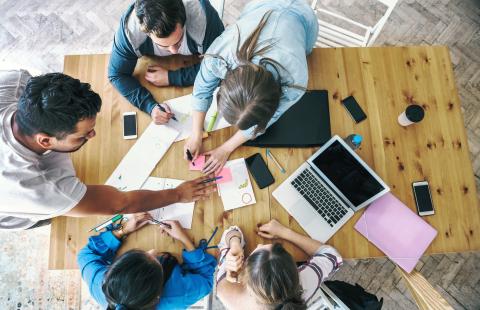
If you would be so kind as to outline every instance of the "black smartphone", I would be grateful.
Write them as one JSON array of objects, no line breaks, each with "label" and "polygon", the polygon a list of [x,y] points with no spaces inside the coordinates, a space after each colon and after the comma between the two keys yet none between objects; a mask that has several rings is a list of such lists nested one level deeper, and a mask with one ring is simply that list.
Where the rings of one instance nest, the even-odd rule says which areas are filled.
[{"label": "black smartphone", "polygon": [[257,153],[245,159],[247,167],[250,172],[255,180],[260,189],[262,189],[274,183],[274,179],[265,162],[260,153]]},{"label": "black smartphone", "polygon": [[412,185],[417,209],[417,213],[421,216],[432,215],[434,214],[434,209],[428,182],[426,181],[420,181],[418,182],[414,182]]},{"label": "black smartphone", "polygon": [[353,96],[349,96],[341,101],[344,106],[349,113],[350,115],[356,123],[358,123],[366,119],[368,117],[367,116]]},{"label": "black smartphone", "polygon": [[123,135],[124,139],[133,139],[137,138],[137,123],[136,112],[125,112],[127,113],[123,113]]}]

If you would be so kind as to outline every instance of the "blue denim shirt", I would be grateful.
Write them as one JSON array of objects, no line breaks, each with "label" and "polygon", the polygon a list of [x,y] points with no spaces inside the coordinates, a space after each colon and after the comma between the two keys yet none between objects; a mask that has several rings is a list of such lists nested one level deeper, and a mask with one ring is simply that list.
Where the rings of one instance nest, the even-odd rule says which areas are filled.
[{"label": "blue denim shirt", "polygon": [[[175,266],[169,278],[165,284],[160,300],[155,309],[185,309],[207,295],[213,289],[213,275],[217,262],[213,256],[205,252],[204,247],[200,247],[192,251],[182,251],[183,264]],[[108,304],[102,289],[102,282],[109,267],[112,263],[119,248],[122,244],[110,231],[106,231],[97,236],[90,237],[88,243],[79,253],[77,259],[83,280],[87,283],[91,296],[105,309]]]},{"label": "blue denim shirt", "polygon": [[[193,109],[202,112],[207,112],[211,104],[213,91],[217,88],[227,72],[239,66],[236,55],[238,35],[240,30],[240,46],[257,26],[264,15],[271,9],[272,13],[261,33],[257,45],[270,39],[275,43],[274,47],[262,56],[275,60],[286,69],[278,68],[282,83],[306,88],[308,81],[308,70],[306,56],[311,53],[317,37],[318,29],[317,19],[314,12],[305,0],[255,0],[246,5],[241,15],[235,24],[229,26],[212,44],[208,50],[195,80],[193,92]],[[267,126],[273,124],[281,115],[301,98],[304,93],[303,90],[283,85],[279,106]],[[248,139],[254,138],[253,134],[255,126],[242,132]],[[256,64],[260,63],[261,57],[256,56],[251,61]],[[267,66],[267,70],[269,70],[275,75],[274,69]],[[217,55],[221,57],[213,57],[207,55]]]}]

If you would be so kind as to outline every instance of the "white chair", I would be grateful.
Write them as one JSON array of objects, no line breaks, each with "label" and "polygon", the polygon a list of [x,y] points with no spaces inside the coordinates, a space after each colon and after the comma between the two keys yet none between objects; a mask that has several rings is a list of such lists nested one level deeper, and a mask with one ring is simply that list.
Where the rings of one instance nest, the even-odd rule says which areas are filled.
[{"label": "white chair", "polygon": [[[386,6],[386,10],[383,16],[372,26],[368,26],[333,12],[321,8],[317,8],[318,0],[313,0],[311,5],[312,9],[316,12],[319,25],[319,31],[316,46],[321,47],[360,47],[371,46],[379,34],[394,8],[398,0],[376,0]],[[334,24],[322,20],[318,17],[318,13],[324,14],[338,20],[342,23],[361,29],[362,34],[356,33]]]},{"label": "white chair", "polygon": [[225,0],[210,0],[211,5],[213,6],[218,13],[219,16],[221,20],[223,19],[224,5]]}]

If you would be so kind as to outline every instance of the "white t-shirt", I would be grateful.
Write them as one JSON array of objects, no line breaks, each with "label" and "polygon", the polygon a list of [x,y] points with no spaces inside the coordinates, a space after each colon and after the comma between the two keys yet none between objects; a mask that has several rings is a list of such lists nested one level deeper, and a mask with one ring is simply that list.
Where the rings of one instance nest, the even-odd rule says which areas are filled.
[{"label": "white t-shirt", "polygon": [[19,230],[28,228],[34,225],[37,221],[61,215],[74,208],[86,193],[86,186],[77,178],[69,155],[65,153],[52,152],[42,155],[36,154],[22,145],[14,138],[12,130],[12,117],[17,108],[17,104],[7,100],[0,93],[0,230]]}]

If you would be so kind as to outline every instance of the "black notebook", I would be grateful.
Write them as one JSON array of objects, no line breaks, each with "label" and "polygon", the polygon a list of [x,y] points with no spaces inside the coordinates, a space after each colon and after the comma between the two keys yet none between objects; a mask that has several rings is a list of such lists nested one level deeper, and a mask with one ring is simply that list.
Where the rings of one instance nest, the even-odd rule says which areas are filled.
[{"label": "black notebook", "polygon": [[302,98],[284,113],[273,125],[268,128],[264,134],[259,136],[253,140],[247,141],[244,145],[248,146],[269,147],[306,147],[321,146],[331,138],[330,119],[328,101],[328,92],[325,90],[312,90],[305,93]]}]

